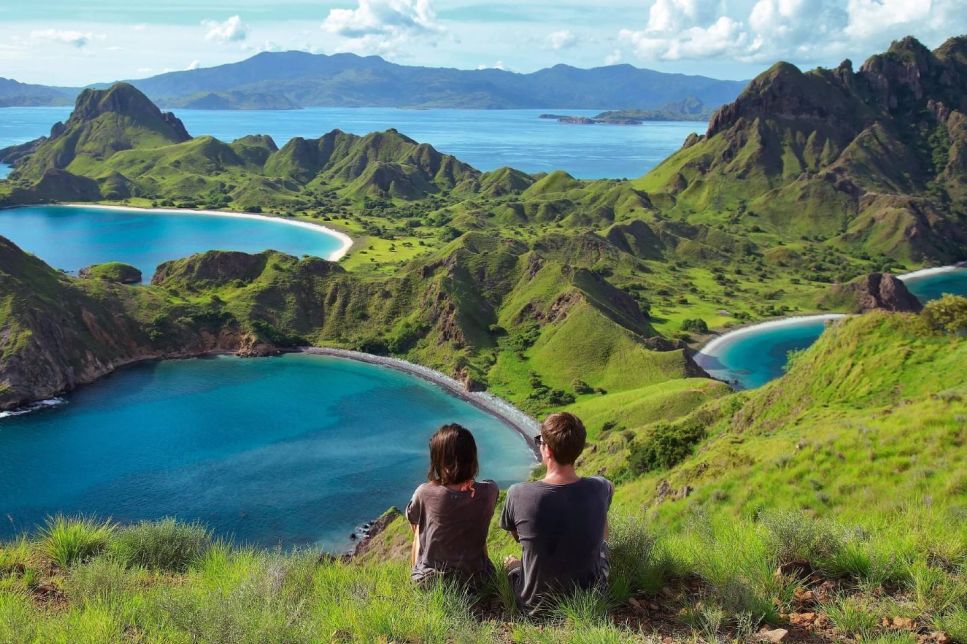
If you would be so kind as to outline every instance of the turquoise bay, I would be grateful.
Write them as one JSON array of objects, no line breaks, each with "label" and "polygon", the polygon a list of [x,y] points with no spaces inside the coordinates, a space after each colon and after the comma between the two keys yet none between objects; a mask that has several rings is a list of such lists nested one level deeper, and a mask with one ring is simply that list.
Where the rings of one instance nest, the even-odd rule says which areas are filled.
[{"label": "turquoise bay", "polygon": [[[782,324],[769,324],[753,327],[725,338],[721,341],[704,349],[695,356],[696,361],[712,376],[730,383],[738,389],[756,388],[782,375],[788,360],[788,352],[807,348],[815,342],[826,328],[827,320],[814,316],[786,322]],[[904,280],[909,290],[923,302],[938,298],[947,293],[967,296],[967,266],[954,269],[912,276]]]},{"label": "turquoise bay", "polygon": [[413,488],[426,478],[428,436],[443,422],[460,422],[473,430],[478,442],[483,476],[497,480],[503,486],[526,478],[534,460],[523,438],[500,421],[426,381],[389,369],[336,358],[296,354],[271,359],[216,358],[155,362],[127,368],[71,394],[65,405],[0,420],[0,451],[5,457],[0,473],[1,539],[33,527],[51,513],[92,514],[126,522],[172,516],[188,521],[199,520],[223,536],[258,545],[314,545],[332,549],[346,548],[352,528],[375,517],[391,505],[404,506]]},{"label": "turquoise bay", "polygon": [[[706,130],[705,122],[652,122],[639,126],[569,125],[538,118],[541,113],[552,110],[474,110],[452,109],[414,110],[387,108],[311,108],[289,111],[173,110],[193,136],[212,135],[227,142],[248,134],[269,134],[281,146],[295,136],[314,138],[334,129],[360,134],[393,128],[418,141],[427,143],[484,171],[508,165],[527,172],[549,172],[560,169],[584,179],[638,177],[679,149],[688,134]],[[0,148],[47,135],[55,122],[64,120],[70,115],[70,107],[0,108]],[[569,115],[594,116],[598,110],[566,110]]]},{"label": "turquoise bay", "polygon": [[342,246],[341,240],[320,227],[265,217],[236,217],[186,212],[105,209],[92,207],[32,206],[0,210],[0,235],[8,238],[25,250],[36,255],[55,268],[73,272],[87,265],[110,261],[121,261],[138,267],[147,282],[159,263],[209,250],[233,250],[253,253],[271,249],[298,256],[306,254],[330,259]]}]

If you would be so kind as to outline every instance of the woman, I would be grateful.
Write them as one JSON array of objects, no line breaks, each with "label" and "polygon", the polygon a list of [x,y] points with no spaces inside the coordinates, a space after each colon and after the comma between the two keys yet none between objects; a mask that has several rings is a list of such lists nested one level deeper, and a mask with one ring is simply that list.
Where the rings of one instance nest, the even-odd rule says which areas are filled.
[{"label": "woman", "polygon": [[427,482],[418,487],[406,509],[406,515],[414,531],[412,580],[423,583],[443,573],[475,586],[490,578],[494,571],[488,555],[486,541],[498,494],[498,485],[493,481],[474,481],[478,471],[477,448],[471,431],[457,424],[449,424],[440,428],[429,440],[430,464]]}]

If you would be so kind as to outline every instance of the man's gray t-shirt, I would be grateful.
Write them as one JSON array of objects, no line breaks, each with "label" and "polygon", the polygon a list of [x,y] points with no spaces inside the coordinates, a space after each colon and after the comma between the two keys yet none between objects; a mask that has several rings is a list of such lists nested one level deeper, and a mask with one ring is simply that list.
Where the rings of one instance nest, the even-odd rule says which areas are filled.
[{"label": "man's gray t-shirt", "polygon": [[587,477],[570,484],[554,485],[541,481],[515,484],[509,489],[499,524],[503,529],[517,532],[522,548],[522,577],[515,580],[517,593],[523,604],[530,609],[538,608],[544,596],[577,588],[589,589],[607,577],[607,555],[605,543],[607,516],[614,490],[613,483],[602,477]]},{"label": "man's gray t-shirt", "polygon": [[468,579],[488,575],[494,570],[487,554],[486,540],[499,491],[497,484],[490,480],[475,482],[473,493],[449,490],[446,486],[432,483],[424,483],[417,488],[405,511],[405,515],[411,524],[419,526],[419,555],[411,574],[414,580],[421,581],[437,573],[451,572]]}]

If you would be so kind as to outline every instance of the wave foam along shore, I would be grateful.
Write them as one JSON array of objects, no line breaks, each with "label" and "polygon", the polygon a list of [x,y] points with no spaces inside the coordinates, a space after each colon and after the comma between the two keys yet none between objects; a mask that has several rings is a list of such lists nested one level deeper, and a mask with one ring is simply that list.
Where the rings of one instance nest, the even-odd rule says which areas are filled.
[{"label": "wave foam along shore", "polygon": [[963,261],[954,264],[946,266],[922,269],[897,276],[898,279],[905,281],[909,279],[918,279],[932,275],[956,271],[967,268],[967,261]]},{"label": "wave foam along shore", "polygon": [[531,440],[540,430],[540,424],[536,420],[506,401],[488,392],[468,392],[460,382],[438,371],[404,360],[349,350],[324,347],[303,347],[301,351],[311,354],[359,361],[395,369],[421,378],[444,389],[449,393],[475,406],[500,420],[523,437],[528,447],[537,461],[539,453]]},{"label": "wave foam along shore", "polygon": [[345,233],[320,224],[305,221],[288,219],[260,214],[228,211],[169,208],[150,208],[101,204],[67,203],[62,206],[76,208],[93,208],[120,211],[135,211],[150,214],[196,214],[268,221],[303,228],[318,233],[323,232],[337,239],[340,243],[340,248],[330,254],[326,259],[330,261],[338,261],[346,255],[354,243],[351,237]]},{"label": "wave foam along shore", "polygon": [[712,339],[697,352],[695,356],[702,355],[715,356],[716,350],[742,336],[757,333],[766,329],[798,325],[812,322],[834,320],[844,318],[847,314],[820,314],[807,316],[796,316],[745,326]]},{"label": "wave foam along shore", "polygon": [[59,397],[42,400],[14,409],[4,411],[0,411],[0,419],[17,416],[30,413],[41,409],[59,406],[64,404],[68,401]]}]

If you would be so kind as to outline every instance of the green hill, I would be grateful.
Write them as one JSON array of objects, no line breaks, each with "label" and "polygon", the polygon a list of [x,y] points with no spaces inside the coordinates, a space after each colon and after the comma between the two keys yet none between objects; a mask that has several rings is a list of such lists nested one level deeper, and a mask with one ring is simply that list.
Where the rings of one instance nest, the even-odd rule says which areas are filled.
[{"label": "green hill", "polygon": [[965,254],[967,205],[960,151],[966,142],[964,97],[967,87],[963,53],[967,37],[952,38],[932,53],[911,37],[894,43],[888,52],[871,57],[855,73],[849,60],[833,70],[819,69],[804,73],[788,63],[778,63],[751,82],[736,101],[716,111],[705,136],[689,140],[684,148],[635,183],[645,191],[669,195],[672,211],[692,220],[755,219],[759,226],[789,243],[805,236],[820,236],[836,246],[889,255],[901,261],[958,260]]}]

